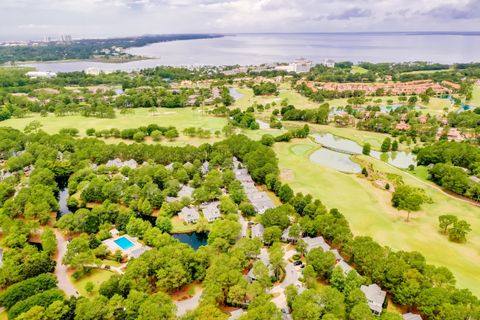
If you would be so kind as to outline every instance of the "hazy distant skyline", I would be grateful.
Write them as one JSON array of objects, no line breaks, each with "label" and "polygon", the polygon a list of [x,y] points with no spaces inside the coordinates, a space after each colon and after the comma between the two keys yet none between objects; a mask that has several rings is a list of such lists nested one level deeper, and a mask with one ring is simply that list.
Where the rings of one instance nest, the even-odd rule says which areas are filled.
[{"label": "hazy distant skyline", "polygon": [[64,34],[71,34],[74,38],[128,36],[147,34],[182,33],[238,33],[261,32],[371,32],[394,31],[480,31],[480,0],[303,0],[0,0],[0,40],[18,40],[41,39],[46,36],[57,37]]}]

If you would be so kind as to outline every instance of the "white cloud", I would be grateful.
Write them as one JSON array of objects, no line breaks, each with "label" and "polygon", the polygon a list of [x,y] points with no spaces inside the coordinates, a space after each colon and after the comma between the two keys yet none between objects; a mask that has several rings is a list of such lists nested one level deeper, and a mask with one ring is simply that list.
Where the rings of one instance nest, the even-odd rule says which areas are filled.
[{"label": "white cloud", "polygon": [[42,38],[48,31],[52,35],[69,33],[77,37],[86,36],[111,36],[164,33],[207,32],[315,32],[346,31],[463,30],[475,31],[480,29],[480,0],[0,0],[0,38],[31,37]]}]

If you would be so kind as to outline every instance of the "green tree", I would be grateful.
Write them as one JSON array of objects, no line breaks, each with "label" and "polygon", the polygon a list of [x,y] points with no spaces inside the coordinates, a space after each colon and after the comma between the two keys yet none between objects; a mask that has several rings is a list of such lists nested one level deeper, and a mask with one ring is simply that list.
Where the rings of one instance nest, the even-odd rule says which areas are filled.
[{"label": "green tree", "polygon": [[458,218],[456,216],[449,214],[445,215],[443,215],[439,216],[438,221],[439,219],[439,224],[440,230],[441,228],[446,235],[447,233],[447,229],[456,222],[458,221]]},{"label": "green tree", "polygon": [[398,143],[397,139],[396,141],[395,139],[392,143],[391,150],[393,151],[397,151],[399,146]]},{"label": "green tree", "polygon": [[269,268],[261,261],[258,261],[254,263],[253,268],[253,274],[255,278],[264,288],[268,288],[272,286],[272,282],[271,280]]},{"label": "green tree", "polygon": [[409,221],[410,213],[413,211],[418,211],[421,209],[421,205],[428,199],[425,194],[424,190],[406,185],[400,185],[395,191],[392,196],[392,205],[399,210],[404,210],[408,212],[407,221]]},{"label": "green tree", "polygon": [[42,249],[47,253],[50,255],[54,253],[56,250],[57,244],[56,237],[53,231],[49,228],[45,228],[41,236]]},{"label": "green tree", "polygon": [[349,315],[349,319],[354,320],[374,320],[375,318],[372,313],[370,309],[366,303],[361,303],[356,305],[352,308],[352,309]]},{"label": "green tree", "polygon": [[470,224],[463,220],[460,220],[453,223],[452,227],[448,230],[448,234],[449,240],[457,242],[465,242],[466,240],[466,235],[472,230]]},{"label": "green tree", "polygon": [[362,152],[365,155],[370,155],[371,149],[371,145],[369,143],[365,143],[363,147]]},{"label": "green tree", "polygon": [[382,143],[381,147],[381,151],[383,152],[388,152],[390,150],[391,146],[391,140],[388,136],[387,139],[386,137]]},{"label": "green tree", "polygon": [[170,218],[168,217],[163,216],[159,216],[156,221],[156,225],[162,232],[169,233],[172,231],[173,227],[173,225]]},{"label": "green tree", "polygon": [[327,279],[329,278],[333,270],[336,260],[334,254],[330,251],[325,251],[321,248],[313,248],[307,255],[307,264],[311,265],[314,269],[317,274],[321,277]]},{"label": "green tree", "polygon": [[95,287],[95,284],[93,282],[89,281],[85,284],[85,289],[88,294],[92,294],[93,291]]},{"label": "green tree", "polygon": [[269,227],[265,228],[263,236],[263,241],[268,245],[272,244],[272,243],[280,241],[280,239],[282,235],[282,231],[279,227],[275,226],[271,226],[273,227]]}]

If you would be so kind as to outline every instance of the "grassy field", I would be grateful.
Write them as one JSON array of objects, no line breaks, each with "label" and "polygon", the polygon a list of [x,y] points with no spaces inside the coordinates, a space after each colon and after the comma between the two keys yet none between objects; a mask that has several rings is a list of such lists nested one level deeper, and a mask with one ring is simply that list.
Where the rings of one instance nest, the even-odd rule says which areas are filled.
[{"label": "grassy field", "polygon": [[448,71],[448,69],[444,69],[440,70],[420,70],[414,71],[402,72],[402,74],[429,74],[439,72],[443,72]]},{"label": "grassy field", "polygon": [[[98,291],[101,284],[102,283],[110,278],[114,273],[110,271],[101,269],[93,269],[90,273],[83,277],[79,280],[71,279],[72,283],[75,287],[79,294],[83,296],[94,296],[98,295]],[[95,285],[93,292],[90,294],[86,293],[85,286],[87,282],[93,282]]]},{"label": "grassy field", "polygon": [[473,94],[472,100],[469,103],[474,106],[476,107],[480,107],[480,85],[476,84],[478,85],[474,85]]},{"label": "grassy field", "polygon": [[[424,188],[429,196],[433,199],[433,203],[422,206],[422,211],[412,214],[410,223],[405,221],[406,212],[400,212],[391,207],[391,194],[387,191],[376,188],[366,179],[350,174],[345,174],[310,162],[308,156],[319,146],[308,140],[297,140],[290,143],[278,143],[273,146],[278,155],[282,180],[290,185],[297,192],[309,193],[320,199],[330,208],[338,208],[347,218],[355,235],[370,235],[380,243],[398,250],[418,251],[424,255],[429,263],[447,267],[455,274],[459,286],[468,288],[478,295],[480,294],[480,274],[477,269],[480,262],[480,209],[447,196],[434,188],[429,184],[415,179],[405,172],[368,157],[361,157],[371,162],[377,170],[401,175],[408,184]],[[470,223],[474,231],[469,235],[467,243],[463,244],[452,243],[438,231],[438,216],[447,213],[454,214]]]},{"label": "grassy field", "polygon": [[51,114],[47,117],[42,117],[38,114],[32,114],[24,118],[20,118],[10,119],[1,123],[1,126],[8,126],[22,130],[26,125],[32,121],[37,120],[43,125],[42,129],[49,133],[56,133],[63,128],[75,128],[79,129],[81,135],[85,137],[85,130],[88,128],[94,128],[98,130],[114,128],[122,129],[139,127],[154,123],[163,126],[175,126],[180,131],[188,127],[194,127],[208,129],[213,133],[217,130],[221,130],[227,122],[225,118],[206,116],[199,109],[195,110],[191,108],[171,109],[159,108],[155,114],[150,113],[149,109],[143,108],[133,109],[134,114],[121,114],[117,112],[116,118],[112,119],[100,118],[89,118],[77,115],[61,117],[57,117]]},{"label": "grassy field", "polygon": [[[381,133],[366,131],[361,131],[356,129],[352,127],[337,127],[333,125],[322,125],[312,124],[308,123],[309,126],[312,133],[330,133],[340,137],[352,140],[361,145],[363,145],[368,142],[374,150],[380,150],[381,145],[383,141],[386,137],[391,137],[390,135]],[[290,126],[302,126],[305,124],[302,122],[294,122],[288,121],[283,123],[287,128]],[[409,147],[405,144],[399,144],[399,151],[407,151],[415,146],[412,143]]]},{"label": "grassy field", "polygon": [[355,65],[353,67],[352,65],[351,73],[358,74],[364,74],[368,72],[368,70],[362,67]]},{"label": "grassy field", "polygon": [[177,216],[173,216],[171,220],[173,226],[172,233],[188,233],[193,232],[196,230],[197,224],[186,224],[182,219]]},{"label": "grassy field", "polygon": [[237,88],[237,91],[244,95],[234,103],[234,107],[237,107],[241,109],[245,109],[255,103],[261,104],[265,104],[274,102],[278,105],[284,99],[288,99],[289,104],[291,104],[301,109],[313,108],[317,108],[320,104],[311,101],[307,98],[301,95],[294,90],[292,90],[288,84],[282,84],[279,89],[280,91],[278,96],[254,96],[253,91],[249,88]]}]

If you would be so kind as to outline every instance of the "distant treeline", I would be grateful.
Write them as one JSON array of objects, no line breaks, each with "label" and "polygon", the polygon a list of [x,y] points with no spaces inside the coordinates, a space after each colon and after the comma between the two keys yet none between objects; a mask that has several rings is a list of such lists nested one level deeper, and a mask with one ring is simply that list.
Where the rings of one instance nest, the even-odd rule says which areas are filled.
[{"label": "distant treeline", "polygon": [[132,37],[105,39],[91,39],[77,40],[66,43],[55,42],[36,46],[18,46],[0,47],[0,64],[8,62],[27,61],[49,61],[69,59],[89,59],[102,50],[114,47],[128,48],[135,47],[140,47],[154,43],[181,40],[188,40],[212,38],[221,37],[221,35],[203,34],[176,34],[171,35],[152,35],[136,37]]}]

